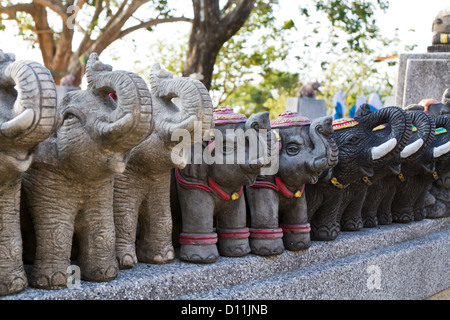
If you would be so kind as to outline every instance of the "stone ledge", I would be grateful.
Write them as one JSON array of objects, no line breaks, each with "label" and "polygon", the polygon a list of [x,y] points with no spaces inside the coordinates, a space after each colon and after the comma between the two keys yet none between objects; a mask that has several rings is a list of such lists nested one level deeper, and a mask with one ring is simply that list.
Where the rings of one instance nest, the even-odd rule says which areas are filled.
[{"label": "stone ledge", "polygon": [[[35,299],[39,300],[130,299],[151,299],[156,300],[179,299],[225,299],[237,297],[241,299],[379,299],[423,299],[450,287],[449,267],[450,255],[450,218],[420,221],[404,225],[396,224],[370,229],[365,228],[357,232],[342,232],[335,241],[327,242],[313,241],[311,248],[300,252],[285,251],[282,255],[270,257],[259,257],[251,254],[240,258],[232,258],[220,257],[216,263],[205,265],[185,263],[176,259],[167,265],[152,265],[140,263],[133,269],[121,271],[115,280],[107,283],[95,283],[82,281],[80,289],[67,289],[50,291],[28,288],[19,294],[2,298],[6,300],[22,300]],[[380,266],[383,279],[381,290],[375,290],[365,294],[361,288],[361,279],[368,279],[367,269],[368,265]],[[273,290],[279,288],[278,283],[293,283],[276,296]],[[384,283],[392,283],[396,286],[383,288]],[[355,284],[355,279],[359,279],[360,283]]]}]

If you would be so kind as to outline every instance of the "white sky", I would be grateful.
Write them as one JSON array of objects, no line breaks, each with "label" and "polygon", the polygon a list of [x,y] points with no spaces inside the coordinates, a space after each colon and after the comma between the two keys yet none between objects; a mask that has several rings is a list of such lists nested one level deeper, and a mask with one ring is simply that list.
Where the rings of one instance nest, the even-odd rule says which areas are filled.
[{"label": "white sky", "polygon": [[[386,14],[380,13],[377,17],[378,24],[384,34],[389,37],[393,35],[393,29],[398,28],[401,41],[400,49],[405,45],[418,45],[414,52],[426,52],[427,46],[431,44],[431,39],[432,35],[431,30],[432,22],[438,12],[442,9],[450,5],[450,0],[390,0],[390,7]],[[3,51],[15,53],[18,60],[27,59],[31,59],[42,63],[42,58],[40,52],[37,48],[31,49],[29,43],[25,42],[18,36],[14,36],[15,32],[7,28],[7,32],[0,32],[0,47]],[[134,61],[139,59],[139,54],[140,50],[133,50],[129,45],[123,45],[128,41],[123,41],[106,50],[101,56],[103,62],[112,64],[115,69],[123,69],[133,71]],[[298,7],[297,3],[302,3],[302,1],[280,0],[281,6],[281,11],[280,16],[284,19],[293,19],[296,24],[300,24],[302,18],[298,12]],[[142,32],[137,32],[129,35],[126,39],[136,38],[136,44],[143,43],[142,50],[146,49],[148,45],[147,39],[156,37],[156,35]],[[112,61],[113,55],[117,55],[119,51],[122,59],[116,61]],[[159,28],[162,32],[169,32],[170,28],[167,24],[167,27]],[[186,29],[189,25],[184,23],[176,27]],[[416,32],[409,32],[412,28]],[[160,34],[161,38],[166,34]],[[301,40],[301,34],[297,37]],[[156,60],[148,63],[153,64]],[[144,40],[141,38],[145,35]]]}]

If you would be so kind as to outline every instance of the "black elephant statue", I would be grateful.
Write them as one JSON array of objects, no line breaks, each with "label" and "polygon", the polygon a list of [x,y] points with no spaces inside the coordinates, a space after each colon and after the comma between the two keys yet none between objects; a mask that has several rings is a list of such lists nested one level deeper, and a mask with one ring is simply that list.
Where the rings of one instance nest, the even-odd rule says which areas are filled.
[{"label": "black elephant statue", "polygon": [[[333,122],[334,132],[332,136],[339,149],[339,160],[337,165],[329,170],[316,184],[307,184],[305,190],[308,210],[308,218],[311,225],[311,236],[312,240],[330,241],[335,239],[340,231],[340,219],[346,219],[346,224],[354,229],[359,228],[362,224],[361,218],[359,214],[365,194],[366,188],[361,188],[357,203],[351,203],[345,199],[349,196],[347,190],[351,184],[373,176],[373,167],[389,158],[403,149],[409,126],[406,114],[403,110],[397,107],[386,107],[372,113],[367,112],[353,119],[340,119]],[[382,124],[387,125],[385,130],[372,130]],[[368,104],[361,107],[368,109]]]},{"label": "black elephant statue", "polygon": [[[450,156],[450,143],[446,131],[450,129],[450,122],[448,116],[442,115],[435,118],[430,118],[430,122],[433,122],[435,130],[433,130],[433,140],[427,149],[418,157],[413,161],[409,161],[402,164],[402,171],[404,178],[404,182],[398,185],[392,201],[391,208],[392,218],[393,222],[406,223],[423,220],[426,216],[425,209],[425,200],[428,190],[433,182],[439,178],[439,174],[437,170],[437,163],[441,163],[439,166],[442,174],[446,173]],[[413,111],[413,113],[418,113],[425,114],[423,111]]]},{"label": "black elephant statue", "polygon": [[[181,224],[181,231],[179,235],[180,253],[180,260],[197,263],[211,263],[216,261],[219,256],[242,256],[250,253],[249,239],[250,231],[247,225],[247,214],[244,187],[252,185],[257,177],[267,165],[269,151],[267,147],[272,141],[269,116],[267,112],[253,115],[249,118],[226,107],[222,107],[214,110],[214,118],[215,128],[209,142],[205,141],[201,142],[201,151],[204,159],[199,163],[195,163],[195,144],[191,155],[192,161],[183,169],[175,169],[177,200],[180,211],[174,210],[173,214],[174,225]],[[250,141],[252,140],[261,146],[255,154],[252,149]]]},{"label": "black elephant statue", "polygon": [[250,242],[251,252],[258,255],[266,255],[281,254],[285,249],[295,251],[307,249],[311,245],[305,195],[304,194],[305,184],[315,184],[321,174],[337,164],[338,158],[338,149],[331,137],[333,130],[331,117],[318,118],[311,122],[308,118],[301,117],[296,113],[286,111],[277,118],[271,121],[272,130],[278,131],[279,149],[279,168],[277,173],[273,175],[258,176],[256,182],[246,189],[247,200],[250,214]]},{"label": "black elephant statue", "polygon": [[411,167],[413,162],[417,160],[430,145],[434,137],[434,125],[431,117],[423,112],[407,112],[409,120],[407,125],[411,124],[411,136],[405,148],[396,156],[390,159],[383,167],[379,167],[374,170],[374,176],[378,177],[368,189],[363,204],[362,211],[363,226],[369,228],[375,227],[378,225],[386,225],[392,223],[391,205],[398,186],[405,181],[405,167]]}]

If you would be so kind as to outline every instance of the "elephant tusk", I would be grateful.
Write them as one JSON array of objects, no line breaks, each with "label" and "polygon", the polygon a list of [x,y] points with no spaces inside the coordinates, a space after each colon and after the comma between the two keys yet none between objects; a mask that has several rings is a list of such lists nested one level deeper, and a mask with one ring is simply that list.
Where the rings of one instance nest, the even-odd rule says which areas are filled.
[{"label": "elephant tusk", "polygon": [[34,111],[31,109],[26,109],[25,111],[11,120],[2,124],[0,128],[0,131],[5,137],[12,138],[18,135],[28,129],[33,125],[34,119]]},{"label": "elephant tusk", "polygon": [[408,158],[410,156],[416,153],[423,145],[425,143],[423,139],[419,139],[408,145],[401,151],[400,155],[402,159]]},{"label": "elephant tusk", "polygon": [[433,156],[434,158],[438,158],[447,153],[450,152],[450,141],[438,147],[433,148]]},{"label": "elephant tusk", "polygon": [[381,158],[385,156],[396,147],[397,143],[397,139],[393,138],[378,146],[371,149],[371,155],[373,160],[376,160]]}]

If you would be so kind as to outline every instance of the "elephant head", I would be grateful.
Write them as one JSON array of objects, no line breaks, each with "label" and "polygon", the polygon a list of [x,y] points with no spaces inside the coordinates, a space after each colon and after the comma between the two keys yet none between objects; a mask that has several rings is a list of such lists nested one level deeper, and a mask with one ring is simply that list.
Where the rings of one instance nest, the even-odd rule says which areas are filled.
[{"label": "elephant head", "polygon": [[[409,140],[410,136],[410,122],[402,109],[397,107],[386,107],[372,113],[368,104],[363,104],[358,110],[354,120],[334,121],[334,132],[333,136],[339,148],[339,161],[338,165],[334,167],[333,172],[337,182],[345,185],[362,178],[366,176],[369,177],[373,176],[373,167],[381,163],[383,163],[393,155],[397,154],[405,147]],[[373,130],[382,124],[386,128],[382,130]]]},{"label": "elephant head", "polygon": [[[134,73],[123,71],[112,71],[112,66],[101,63],[96,53],[91,53],[86,69],[87,90],[72,91],[66,94],[58,106],[62,119],[62,123],[53,141],[55,160],[66,174],[72,177],[91,180],[101,179],[115,173],[122,173],[125,169],[130,150],[144,140],[153,131],[154,123],[152,116],[152,102],[150,94],[143,79]],[[49,154],[46,149],[42,153]]]},{"label": "elephant head", "polygon": [[[337,165],[339,151],[335,142],[331,137],[333,133],[332,121],[332,117],[324,117],[313,120],[299,118],[297,113],[286,112],[280,115],[279,119],[272,120],[271,124],[273,128],[277,128],[280,136],[281,148],[279,156],[279,169],[276,175],[282,178],[283,182],[290,186],[298,186],[306,183],[313,184],[317,182],[320,175],[325,171]],[[293,118],[297,121],[285,121],[292,119]]]},{"label": "elephant head", "polygon": [[146,139],[152,132],[154,127],[151,95],[143,79],[136,74],[124,71],[112,71],[112,67],[101,62],[96,53],[91,53],[86,68],[87,89],[68,92],[58,105],[58,110],[61,115],[61,125],[55,134],[40,144],[35,162],[23,176],[23,221],[29,213],[32,223],[32,230],[24,230],[23,234],[35,234],[36,245],[33,271],[30,278],[30,285],[44,289],[55,289],[67,287],[67,269],[70,264],[73,237],[77,238],[78,250],[76,258],[81,271],[81,279],[92,281],[109,281],[115,278],[119,270],[115,253],[115,233],[113,211],[113,187],[114,175],[124,172],[131,149]]},{"label": "elephant head", "polygon": [[19,212],[21,181],[21,176],[30,166],[34,158],[35,148],[39,143],[47,138],[56,130],[58,121],[56,93],[56,87],[49,71],[37,62],[29,61],[15,61],[14,55],[5,53],[0,49],[0,207],[0,296],[16,293],[24,289],[28,282],[24,269],[22,259],[22,239],[20,231],[20,219]]},{"label": "elephant head", "polygon": [[56,130],[58,122],[58,114],[56,110],[56,88],[49,71],[38,63],[31,61],[15,61],[14,55],[5,53],[0,50],[0,156],[1,162],[0,169],[2,173],[0,181],[4,183],[18,177],[19,174],[26,171],[33,161],[33,151],[36,145],[46,139]]},{"label": "elephant head", "polygon": [[[203,139],[204,134],[209,132],[213,125],[213,108],[211,98],[205,86],[198,80],[186,77],[174,78],[171,73],[161,68],[159,64],[154,64],[150,73],[150,89],[153,106],[153,113],[155,124],[155,130],[147,139],[132,149],[126,170],[123,174],[116,175],[115,181],[114,204],[114,213],[116,229],[116,244],[117,258],[121,268],[131,268],[139,261],[150,263],[166,263],[174,259],[174,251],[172,241],[172,221],[170,203],[170,186],[171,172],[173,168],[184,168],[188,162],[191,147],[194,143]],[[135,244],[138,219],[139,217],[139,239],[137,248]]]}]

